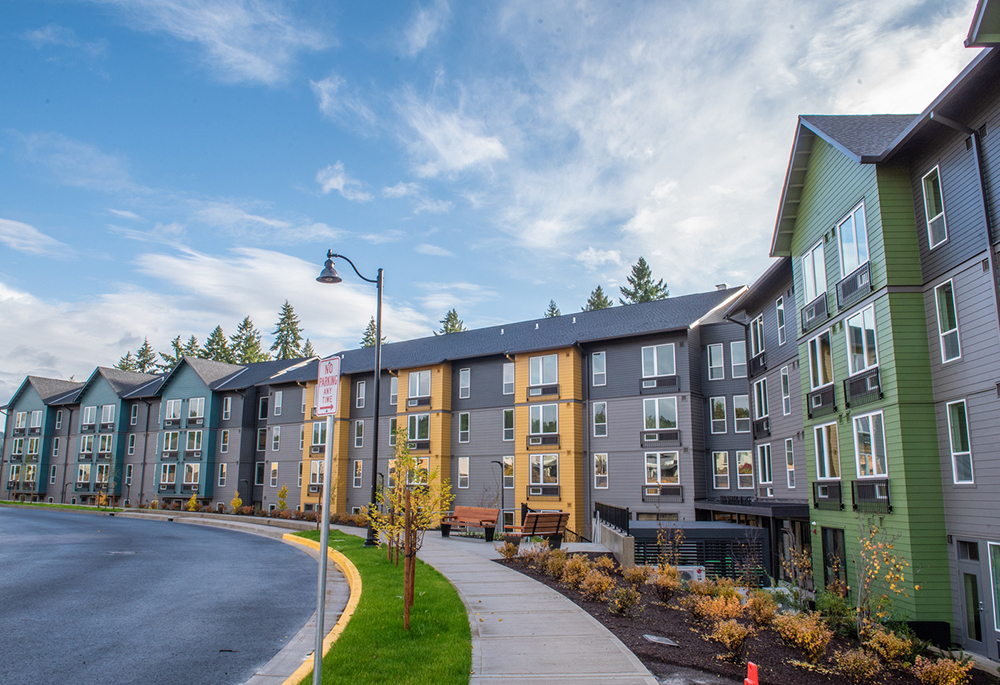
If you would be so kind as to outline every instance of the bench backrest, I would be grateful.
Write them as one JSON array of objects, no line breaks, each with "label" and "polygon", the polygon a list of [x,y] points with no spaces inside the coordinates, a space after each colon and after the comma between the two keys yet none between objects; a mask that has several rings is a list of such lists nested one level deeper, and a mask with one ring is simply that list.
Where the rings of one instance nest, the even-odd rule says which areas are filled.
[{"label": "bench backrest", "polygon": [[564,534],[568,524],[569,516],[569,512],[528,512],[521,530],[526,534]]},{"label": "bench backrest", "polygon": [[453,514],[455,517],[462,520],[484,521],[489,521],[496,523],[499,516],[499,509],[486,508],[481,507],[455,506]]}]

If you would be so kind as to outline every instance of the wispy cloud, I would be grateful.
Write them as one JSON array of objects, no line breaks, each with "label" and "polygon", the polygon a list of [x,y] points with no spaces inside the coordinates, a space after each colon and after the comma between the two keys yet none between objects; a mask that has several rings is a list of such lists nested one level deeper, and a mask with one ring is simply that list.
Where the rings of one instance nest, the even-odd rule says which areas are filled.
[{"label": "wispy cloud", "polygon": [[67,185],[109,192],[145,192],[146,190],[134,182],[130,175],[127,161],[123,156],[105,153],[96,146],[53,132],[40,132],[26,135],[13,134],[22,141],[27,160],[46,169],[60,182]]},{"label": "wispy cloud", "polygon": [[333,190],[337,191],[341,196],[350,201],[365,202],[372,200],[373,196],[367,192],[360,190],[361,186],[360,181],[353,179],[345,172],[343,163],[339,161],[317,172],[316,181],[320,186],[323,194],[327,194]]},{"label": "wispy cloud", "polygon": [[333,121],[343,123],[347,118],[348,112],[369,125],[375,123],[375,116],[372,111],[356,93],[345,91],[346,81],[335,73],[319,81],[309,81],[310,86],[317,100],[320,111],[325,117]]},{"label": "wispy cloud", "polygon": [[119,217],[133,220],[137,220],[141,218],[139,215],[132,211],[109,208],[108,212],[115,215]]},{"label": "wispy cloud", "polygon": [[391,187],[384,187],[382,191],[383,196],[390,198],[398,198],[417,195],[420,190],[420,186],[415,183],[408,183],[402,181]]},{"label": "wispy cloud", "polygon": [[420,184],[402,181],[393,186],[383,188],[382,193],[384,197],[395,199],[408,197],[413,199],[413,214],[419,214],[423,212],[437,214],[449,213],[455,204],[450,201],[432,198],[426,196]]},{"label": "wispy cloud", "polygon": [[508,151],[498,137],[484,134],[484,126],[481,121],[465,116],[459,111],[442,111],[429,102],[420,102],[410,92],[405,99],[401,111],[407,123],[417,134],[417,138],[407,141],[412,153],[419,161],[416,171],[419,175],[427,177],[488,165],[508,158]]},{"label": "wispy cloud", "polygon": [[324,49],[330,42],[316,29],[305,25],[285,12],[280,3],[251,0],[93,0],[121,8],[123,20],[140,30],[168,34],[181,41],[200,46],[205,64],[223,81],[260,83],[271,85],[285,80],[299,53]]},{"label": "wispy cloud", "polygon": [[0,218],[0,242],[12,249],[29,254],[65,259],[72,255],[73,251],[69,246],[44,234],[31,225],[16,221]]},{"label": "wispy cloud", "polygon": [[371,244],[376,245],[397,242],[403,239],[407,235],[403,231],[396,229],[391,229],[376,233],[364,234],[358,236],[363,240]]},{"label": "wispy cloud", "polygon": [[426,243],[423,243],[418,245],[415,249],[417,253],[430,256],[451,257],[456,256],[452,252],[444,248],[434,245]]},{"label": "wispy cloud", "polygon": [[442,30],[450,15],[450,9],[446,0],[435,0],[428,5],[419,8],[405,31],[404,42],[404,51],[411,57],[424,50],[438,32]]},{"label": "wispy cloud", "polygon": [[[462,282],[447,283],[443,282],[418,282],[413,285],[424,293],[418,299],[429,318],[436,319],[443,316],[449,309],[456,308],[459,312],[460,316],[464,316],[462,310],[467,311],[477,304],[498,299],[500,294],[495,290],[476,283]],[[470,319],[466,319],[466,326],[470,325]]]},{"label": "wispy cloud", "polygon": [[103,55],[107,49],[107,42],[104,38],[91,41],[85,41],[79,38],[73,29],[53,24],[49,24],[42,28],[28,31],[22,34],[22,38],[28,42],[37,49],[41,49],[46,46],[58,46],[81,50],[92,57]]},{"label": "wispy cloud", "polygon": [[431,198],[421,197],[417,202],[414,208],[414,213],[417,214],[424,212],[435,214],[441,214],[448,213],[453,207],[453,202]]},{"label": "wispy cloud", "polygon": [[618,266],[623,265],[623,260],[619,250],[598,250],[591,246],[576,255],[575,259],[590,270],[594,270],[603,265],[608,264]]}]

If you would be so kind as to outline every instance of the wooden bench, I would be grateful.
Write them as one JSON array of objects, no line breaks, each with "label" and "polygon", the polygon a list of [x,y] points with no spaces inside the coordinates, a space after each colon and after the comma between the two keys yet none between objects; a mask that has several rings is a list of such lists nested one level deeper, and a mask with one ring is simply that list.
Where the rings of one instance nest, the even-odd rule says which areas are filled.
[{"label": "wooden bench", "polygon": [[441,529],[442,537],[449,538],[452,527],[459,526],[466,529],[473,528],[483,528],[485,532],[486,542],[492,542],[500,512],[499,509],[494,509],[479,507],[456,506],[453,512],[445,515],[441,521]]},{"label": "wooden bench", "polygon": [[539,536],[547,538],[552,549],[560,548],[563,537],[566,531],[569,519],[569,512],[528,512],[526,516],[524,522],[521,526],[516,526],[504,531],[504,541],[518,545],[523,537]]}]

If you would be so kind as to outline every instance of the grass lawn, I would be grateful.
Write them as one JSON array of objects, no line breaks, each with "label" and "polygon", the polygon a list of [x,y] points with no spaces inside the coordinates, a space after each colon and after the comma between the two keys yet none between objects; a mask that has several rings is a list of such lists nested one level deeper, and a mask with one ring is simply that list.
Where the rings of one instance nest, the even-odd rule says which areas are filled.
[{"label": "grass lawn", "polygon": [[15,502],[7,500],[0,500],[0,504],[20,506],[41,507],[72,510],[111,512],[119,512],[124,510],[118,508],[111,508],[105,507],[99,508],[95,506],[71,505],[42,502]]},{"label": "grass lawn", "polygon": [[[403,565],[394,566],[387,561],[385,548],[363,548],[363,538],[331,530],[330,546],[347,556],[357,568],[362,580],[362,595],[355,613],[323,662],[323,683],[397,683],[439,685],[468,685],[471,667],[471,638],[467,612],[455,589],[445,577],[418,559],[416,573],[415,601],[411,611],[411,626],[408,632],[403,630]],[[320,531],[305,531],[298,535],[319,541]],[[312,683],[312,674],[302,684]]]}]

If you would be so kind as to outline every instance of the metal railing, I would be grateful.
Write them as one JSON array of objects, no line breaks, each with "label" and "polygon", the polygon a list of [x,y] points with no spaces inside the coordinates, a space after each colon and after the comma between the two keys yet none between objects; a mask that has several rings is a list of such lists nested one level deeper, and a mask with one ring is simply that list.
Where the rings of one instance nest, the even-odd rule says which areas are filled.
[{"label": "metal railing", "polygon": [[852,482],[852,504],[855,511],[886,514],[892,512],[889,481],[886,477],[877,479],[860,479]]},{"label": "metal railing", "polygon": [[842,491],[841,483],[838,481],[831,481],[829,482],[813,482],[813,500],[814,508],[818,509],[843,510]]},{"label": "metal railing", "polygon": [[842,310],[861,300],[872,291],[872,287],[868,261],[860,267],[837,283],[838,308]]},{"label": "metal railing", "polygon": [[844,381],[844,389],[846,406],[859,405],[879,400],[884,396],[881,390],[879,368],[875,367],[855,375]]},{"label": "metal railing", "polygon": [[809,418],[826,415],[834,412],[837,410],[835,398],[835,385],[831,385],[808,393],[807,398],[807,409]]},{"label": "metal railing", "polygon": [[755,376],[767,369],[766,352],[762,350],[762,352],[750,360],[750,375]]},{"label": "metal railing", "polygon": [[630,535],[630,527],[631,513],[629,508],[623,508],[598,502],[595,502],[595,508],[594,513],[602,522],[622,532],[626,535]]},{"label": "metal railing", "polygon": [[804,307],[801,313],[801,322],[802,332],[804,333],[817,326],[828,318],[827,294],[825,291]]}]

